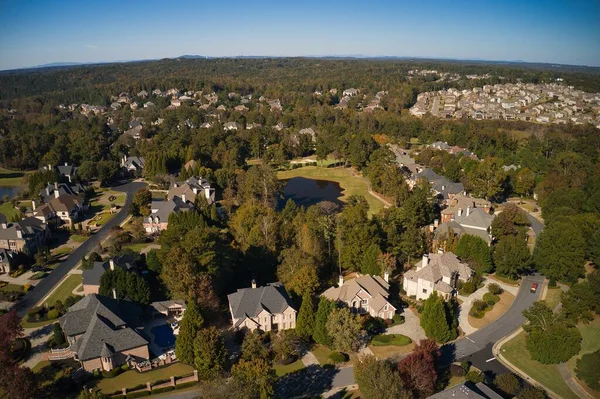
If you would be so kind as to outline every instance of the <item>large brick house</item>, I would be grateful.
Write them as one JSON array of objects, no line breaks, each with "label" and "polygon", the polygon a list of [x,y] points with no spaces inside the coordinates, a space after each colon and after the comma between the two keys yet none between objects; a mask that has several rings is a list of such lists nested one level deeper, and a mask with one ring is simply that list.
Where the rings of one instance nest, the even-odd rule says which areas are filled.
[{"label": "large brick house", "polygon": [[47,224],[36,218],[29,217],[17,222],[6,222],[0,223],[0,248],[7,249],[17,252],[27,251],[31,254],[35,252],[37,248],[43,246],[50,234]]},{"label": "large brick house", "polygon": [[132,302],[125,300],[118,300],[108,297],[93,294],[87,296],[69,308],[68,312],[59,319],[60,324],[74,357],[86,371],[91,372],[95,370],[108,371],[125,364],[132,366],[136,363],[149,360],[150,356],[148,346],[149,342],[134,329],[141,324],[141,309]]}]

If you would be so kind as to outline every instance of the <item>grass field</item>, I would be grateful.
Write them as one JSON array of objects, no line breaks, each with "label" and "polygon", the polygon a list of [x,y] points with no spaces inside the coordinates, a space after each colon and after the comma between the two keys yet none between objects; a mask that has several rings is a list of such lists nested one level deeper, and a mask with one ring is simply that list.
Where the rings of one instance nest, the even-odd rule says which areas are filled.
[{"label": "grass field", "polygon": [[310,350],[317,359],[321,365],[328,364],[333,364],[333,363],[328,357],[332,351],[327,348],[327,347],[320,345],[316,345]]},{"label": "grass field", "polygon": [[24,179],[27,173],[18,171],[13,171],[2,168],[0,168],[0,186],[19,186],[24,183]]},{"label": "grass field", "polygon": [[279,377],[304,368],[304,364],[302,363],[301,359],[299,359],[294,362],[287,365],[282,365],[275,363],[274,364],[274,368],[277,376]]},{"label": "grass field", "polygon": [[383,334],[381,335],[373,336],[372,343],[373,346],[404,346],[412,343],[412,340],[408,337],[401,334]]},{"label": "grass field", "polygon": [[359,195],[365,197],[369,205],[369,215],[377,214],[384,207],[383,203],[368,192],[368,186],[365,181],[358,177],[352,176],[350,169],[342,168],[330,168],[315,166],[304,167],[285,171],[279,171],[277,175],[278,179],[283,180],[295,177],[302,177],[310,179],[330,181],[337,182],[342,189],[342,194],[341,201],[346,201],[348,196],[355,195]]},{"label": "grass field", "polygon": [[127,244],[123,245],[123,248],[131,249],[135,252],[140,253],[142,253],[140,252],[152,243],[136,243],[132,244]]},{"label": "grass field", "polygon": [[121,390],[123,388],[132,388],[139,385],[160,380],[168,379],[172,376],[183,376],[193,373],[194,367],[181,363],[176,363],[172,365],[142,373],[132,370],[127,371],[113,378],[104,378],[98,382],[97,387],[103,391],[106,394]]},{"label": "grass field", "polygon": [[80,284],[82,283],[82,274],[72,274],[67,277],[50,296],[46,299],[45,303],[49,305],[49,306],[53,306],[55,302],[60,299],[63,303],[66,298],[72,295],[72,291]]},{"label": "grass field", "polygon": [[522,332],[506,343],[501,348],[501,352],[508,361],[563,398],[568,399],[576,399],[577,395],[571,391],[567,385],[563,380],[558,369],[558,365],[545,365],[533,360],[527,350],[525,341],[526,333]]},{"label": "grass field", "polygon": [[544,299],[549,307],[553,309],[557,306],[560,301],[560,296],[562,291],[560,288],[556,287],[557,288],[548,288],[545,299]]},{"label": "grass field", "polygon": [[0,205],[0,213],[4,214],[9,221],[17,214],[17,210],[15,208],[10,202],[7,202]]},{"label": "grass field", "polygon": [[[596,317],[593,321],[587,324],[580,323],[578,326],[582,336],[582,347],[579,354],[568,361],[568,365],[571,370],[573,375],[576,375],[575,370],[577,359],[579,359],[585,354],[594,352],[600,349],[600,317]],[[600,392],[588,388],[588,391],[597,398],[600,398]],[[581,384],[585,384],[582,381]]]}]

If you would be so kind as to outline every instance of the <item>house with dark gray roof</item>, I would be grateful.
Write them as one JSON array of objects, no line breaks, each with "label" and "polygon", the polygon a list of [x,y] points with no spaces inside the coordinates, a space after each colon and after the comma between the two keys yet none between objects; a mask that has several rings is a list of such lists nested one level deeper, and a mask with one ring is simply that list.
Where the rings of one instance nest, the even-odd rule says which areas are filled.
[{"label": "house with dark gray roof", "polygon": [[180,197],[175,197],[166,201],[152,201],[151,206],[151,213],[143,219],[143,226],[147,234],[155,234],[165,230],[168,228],[168,219],[170,214],[188,211],[194,208],[194,204],[189,202],[183,201]]},{"label": "house with dark gray roof", "polygon": [[140,174],[143,170],[145,166],[145,159],[142,157],[132,156],[128,157],[124,155],[121,161],[121,166],[126,172],[134,174]]},{"label": "house with dark gray roof", "polygon": [[76,167],[67,163],[64,163],[64,165],[59,165],[54,168],[50,165],[45,166],[41,168],[41,169],[45,171],[49,171],[56,170],[57,173],[61,176],[63,176],[67,178],[69,182],[72,182],[75,178],[77,173],[78,167]]},{"label": "house with dark gray roof", "polygon": [[495,392],[489,387],[481,382],[474,384],[470,382],[465,382],[454,386],[430,396],[426,399],[502,399],[502,396]]},{"label": "house with dark gray roof", "polygon": [[[85,188],[82,184],[78,183],[69,183],[71,182],[61,183],[55,182],[53,183],[48,183],[45,187],[41,189],[39,195],[41,203],[45,203],[49,202],[53,198],[57,198],[63,195],[69,195],[78,196],[83,198],[85,192]],[[32,207],[34,210],[36,207],[34,204]]]},{"label": "house with dark gray roof", "polygon": [[251,288],[240,289],[236,292],[228,295],[229,307],[233,325],[235,329],[248,329],[252,331],[258,329],[264,331],[293,329],[296,325],[296,316],[297,312],[294,308],[288,294],[283,285],[279,282],[270,283],[264,286],[258,287],[253,279]]},{"label": "house with dark gray roof", "polygon": [[0,223],[0,248],[9,249],[18,252],[26,250],[31,253],[35,252],[37,248],[44,245],[50,234],[47,224],[36,218],[32,217],[28,217],[16,222],[6,222]]},{"label": "house with dark gray roof", "polygon": [[95,294],[99,294],[100,282],[103,274],[108,270],[115,270],[115,268],[120,268],[126,271],[134,272],[138,270],[137,267],[135,258],[128,255],[123,255],[112,258],[105,261],[94,262],[93,267],[90,269],[83,270],[82,278],[83,282],[83,289],[84,295]]},{"label": "house with dark gray roof", "polygon": [[79,361],[85,370],[91,372],[95,370],[109,371],[124,364],[134,365],[141,362],[149,360],[148,341],[139,334],[135,329],[141,325],[141,308],[129,301],[122,301],[107,297],[92,294],[87,296],[69,308],[68,312],[58,319],[75,360]]},{"label": "house with dark gray roof", "polygon": [[438,198],[444,201],[452,198],[456,195],[465,192],[463,184],[459,182],[457,183],[451,181],[445,177],[438,174],[431,169],[427,168],[424,168],[415,174],[409,183],[412,187],[421,179],[426,179],[431,185],[432,190]]}]

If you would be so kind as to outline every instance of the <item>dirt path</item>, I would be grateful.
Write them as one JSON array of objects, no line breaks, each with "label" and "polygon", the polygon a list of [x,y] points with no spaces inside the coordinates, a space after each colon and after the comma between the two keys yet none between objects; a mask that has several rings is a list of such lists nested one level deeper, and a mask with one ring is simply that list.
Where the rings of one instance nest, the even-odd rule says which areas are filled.
[{"label": "dirt path", "polygon": [[393,204],[386,199],[380,194],[374,191],[369,180],[365,178],[353,169],[349,169],[352,176],[357,178],[361,180],[367,185],[368,193],[372,195],[372,196],[376,198],[384,204],[386,208],[393,206]]},{"label": "dirt path", "polygon": [[581,385],[576,381],[569,368],[567,363],[562,363],[558,365],[558,368],[562,378],[572,391],[580,398],[585,398],[594,399],[594,397],[581,387]]}]

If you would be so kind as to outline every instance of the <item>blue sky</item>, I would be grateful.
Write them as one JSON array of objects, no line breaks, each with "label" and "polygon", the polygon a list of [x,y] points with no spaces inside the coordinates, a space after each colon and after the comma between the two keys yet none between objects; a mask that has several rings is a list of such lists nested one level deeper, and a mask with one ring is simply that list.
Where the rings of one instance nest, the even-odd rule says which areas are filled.
[{"label": "blue sky", "polygon": [[281,56],[330,55],[403,56],[498,60],[516,60],[600,66],[600,0],[564,0],[444,1],[430,0],[360,1],[314,0],[294,1],[230,0],[224,1],[86,0],[72,1],[50,0],[0,0],[0,69],[20,68],[54,62],[94,62],[174,57],[186,54],[218,56],[260,55]]}]

